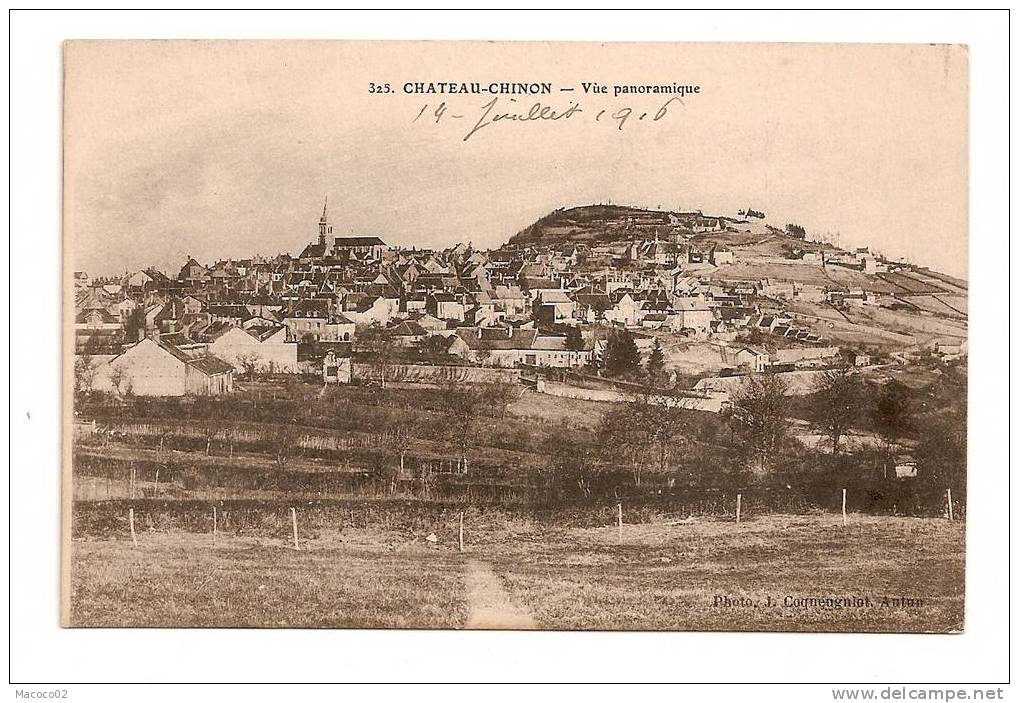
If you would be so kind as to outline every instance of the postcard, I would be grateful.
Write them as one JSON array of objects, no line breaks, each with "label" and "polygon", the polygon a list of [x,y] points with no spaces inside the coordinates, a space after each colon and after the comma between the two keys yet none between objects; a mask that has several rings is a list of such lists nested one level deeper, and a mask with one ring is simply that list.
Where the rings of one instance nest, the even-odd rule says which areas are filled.
[{"label": "postcard", "polygon": [[964,630],[968,312],[968,54],[963,46],[917,44],[568,43],[564,42],[139,41],[67,41],[64,46],[65,409],[63,623],[66,627],[503,629],[952,633]]}]

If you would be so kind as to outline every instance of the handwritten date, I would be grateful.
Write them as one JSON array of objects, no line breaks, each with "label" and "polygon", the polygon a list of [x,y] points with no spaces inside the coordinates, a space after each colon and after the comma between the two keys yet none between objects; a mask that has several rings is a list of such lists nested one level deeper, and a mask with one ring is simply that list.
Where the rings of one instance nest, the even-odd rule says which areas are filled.
[{"label": "handwritten date", "polygon": [[436,124],[457,120],[465,120],[465,124],[471,125],[461,140],[466,142],[482,130],[494,125],[511,123],[553,121],[577,121],[586,116],[596,122],[603,122],[613,125],[621,132],[626,124],[637,122],[658,122],[667,116],[673,103],[684,104],[680,97],[672,97],[654,111],[640,111],[628,105],[611,109],[586,109],[578,102],[572,101],[566,106],[555,106],[538,101],[525,108],[516,106],[516,99],[509,100],[512,104],[500,103],[500,97],[494,97],[475,111],[455,112],[445,100],[436,106],[424,104],[411,122],[430,121]]}]

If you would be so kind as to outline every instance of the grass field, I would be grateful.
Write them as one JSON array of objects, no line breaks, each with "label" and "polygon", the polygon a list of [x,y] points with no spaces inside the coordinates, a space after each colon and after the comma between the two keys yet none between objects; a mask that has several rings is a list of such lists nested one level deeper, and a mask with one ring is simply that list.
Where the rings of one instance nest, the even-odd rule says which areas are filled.
[{"label": "grass field", "polygon": [[[283,539],[221,535],[214,546],[211,535],[179,532],[141,532],[135,548],[129,539],[73,540],[71,625],[89,627],[392,627],[435,628],[538,627],[546,629],[625,629],[951,632],[963,627],[964,523],[943,520],[852,515],[846,529],[835,515],[760,516],[739,524],[714,520],[624,526],[621,541],[615,527],[581,528],[558,527],[500,512],[480,514],[468,511],[465,554],[458,553],[453,526],[436,530],[438,543],[428,542],[424,531],[385,529],[372,526],[320,531],[296,552]],[[836,608],[797,599],[855,597],[866,605]]]}]

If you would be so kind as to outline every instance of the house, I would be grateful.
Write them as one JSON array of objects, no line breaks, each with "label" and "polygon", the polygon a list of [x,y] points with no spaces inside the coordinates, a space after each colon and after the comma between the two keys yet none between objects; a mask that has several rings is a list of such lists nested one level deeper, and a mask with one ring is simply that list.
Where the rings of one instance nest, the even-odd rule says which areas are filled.
[{"label": "house", "polygon": [[217,331],[208,348],[209,352],[231,364],[238,373],[253,371],[257,373],[298,373],[297,346],[297,341],[288,341],[287,327],[281,326],[245,329],[235,326],[229,326]]},{"label": "house", "polygon": [[540,366],[566,368],[583,366],[589,362],[593,353],[593,342],[585,337],[583,349],[575,351],[566,350],[566,336],[541,335],[534,329],[485,328],[459,328],[454,336],[459,342],[450,344],[449,353],[458,355],[470,361],[488,366],[511,367],[522,364]]},{"label": "house", "polygon": [[536,319],[542,320],[551,323],[561,322],[572,318],[577,308],[577,304],[566,291],[559,289],[539,291],[533,305],[533,313]]},{"label": "house", "polygon": [[916,478],[917,474],[917,462],[910,457],[906,456],[896,458],[894,469],[895,473],[895,478],[899,479],[910,478]]},{"label": "house", "polygon": [[716,244],[711,247],[709,254],[709,262],[715,266],[720,266],[726,264],[733,264],[735,260],[733,251],[726,247]]},{"label": "house", "polygon": [[612,307],[604,313],[604,319],[631,327],[638,325],[642,314],[642,308],[641,304],[630,291],[618,291],[611,296],[614,301]]},{"label": "house", "polygon": [[703,299],[696,297],[677,297],[672,306],[674,314],[670,325],[675,329],[692,329],[699,333],[706,334],[711,331],[711,324],[715,318],[713,310]]},{"label": "house", "polygon": [[967,354],[967,345],[965,340],[951,339],[943,339],[934,341],[932,346],[932,350],[935,354],[939,355],[947,360],[957,359]]},{"label": "house", "polygon": [[451,293],[441,292],[435,292],[428,295],[426,302],[426,311],[431,315],[439,319],[463,321],[465,316],[465,308],[459,298]]},{"label": "house", "polygon": [[178,275],[178,280],[183,282],[192,283],[201,283],[210,280],[210,273],[209,269],[198,262],[193,258],[189,256],[188,260],[181,269]]},{"label": "house", "polygon": [[350,293],[343,297],[341,306],[344,317],[355,323],[369,326],[375,324],[383,326],[388,325],[392,318],[399,314],[399,299],[384,297],[379,295],[360,293]]},{"label": "house", "polygon": [[341,313],[335,313],[325,325],[322,333],[320,337],[320,341],[325,341],[348,342],[353,340],[355,336],[356,325],[354,321]]},{"label": "house", "polygon": [[413,347],[429,335],[429,331],[416,322],[412,321],[403,321],[389,330],[396,344],[403,347]]},{"label": "house", "polygon": [[145,396],[216,395],[232,391],[234,369],[233,365],[211,354],[205,354],[193,358],[176,346],[145,338],[98,368],[93,386],[95,390]]},{"label": "house", "polygon": [[826,298],[826,289],[822,286],[811,284],[802,284],[796,283],[795,295],[796,299],[804,302],[821,303],[825,302]]},{"label": "house", "polygon": [[869,366],[871,363],[871,356],[868,354],[860,353],[852,351],[842,353],[852,366],[861,367]]},{"label": "house", "polygon": [[736,367],[746,367],[752,372],[762,372],[767,368],[769,361],[769,355],[764,351],[748,346],[744,346],[729,355]]},{"label": "house", "polygon": [[429,332],[435,332],[447,330],[447,326],[445,321],[431,315],[425,314],[416,314],[408,317],[408,321],[413,321]]},{"label": "house", "polygon": [[82,310],[75,316],[75,348],[77,352],[89,351],[93,353],[116,353],[120,351],[120,346],[124,340],[124,330],[119,318],[111,314],[107,310],[100,308]]},{"label": "house", "polygon": [[292,305],[290,312],[284,319],[283,323],[290,332],[293,339],[302,340],[306,335],[310,335],[318,339],[324,334],[326,325],[329,320],[329,300],[321,298],[299,300]]}]

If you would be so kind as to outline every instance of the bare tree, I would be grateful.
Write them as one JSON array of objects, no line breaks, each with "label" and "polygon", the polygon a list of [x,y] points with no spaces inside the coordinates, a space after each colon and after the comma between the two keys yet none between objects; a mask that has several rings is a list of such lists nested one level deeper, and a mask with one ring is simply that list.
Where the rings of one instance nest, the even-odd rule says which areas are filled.
[{"label": "bare tree", "polygon": [[477,390],[465,385],[449,383],[443,386],[440,396],[441,408],[443,416],[443,430],[447,442],[456,453],[463,473],[467,472],[469,454],[476,443],[484,399]]},{"label": "bare tree", "polygon": [[482,394],[484,401],[492,415],[500,419],[504,419],[510,405],[520,397],[521,391],[515,384],[500,380],[485,384],[484,390]]},{"label": "bare tree", "polygon": [[405,478],[405,458],[408,451],[414,442],[419,428],[418,422],[413,414],[409,412],[401,412],[394,415],[381,436],[381,448],[378,454],[379,460],[376,470],[377,475],[389,484],[389,493],[395,493],[398,478]]},{"label": "bare tree", "polygon": [[644,441],[639,428],[633,425],[632,417],[627,406],[620,404],[603,417],[599,433],[602,440],[602,448],[607,460],[613,463],[622,463],[629,469],[635,486],[640,485],[644,470],[650,459],[651,449]]},{"label": "bare tree", "polygon": [[398,344],[391,331],[383,327],[374,325],[363,330],[359,336],[361,346],[372,355],[370,362],[380,382],[380,386],[384,388],[391,368],[394,363]]},{"label": "bare tree", "polygon": [[95,380],[97,373],[94,356],[88,353],[75,355],[74,368],[75,390],[81,395],[88,395],[93,391]]},{"label": "bare tree", "polygon": [[552,503],[562,497],[568,486],[575,486],[585,497],[589,497],[591,491],[589,478],[591,458],[591,447],[572,436],[555,434],[547,436],[543,443],[542,448],[545,459],[538,467],[537,476],[539,487],[542,491],[547,502]]},{"label": "bare tree", "polygon": [[625,463],[629,467],[635,486],[641,486],[645,471],[651,470],[665,474],[671,465],[674,451],[686,444],[681,416],[677,409],[671,406],[669,397],[648,393],[639,393],[625,405],[617,407],[605,416],[599,432],[606,455],[612,461]]},{"label": "bare tree", "polygon": [[651,465],[660,474],[665,473],[671,465],[674,452],[685,447],[687,443],[685,432],[686,428],[680,411],[672,405],[671,397],[650,393],[639,393],[629,404],[628,408],[633,424],[641,428],[641,433],[651,449]]},{"label": "bare tree", "polygon": [[112,389],[115,394],[129,396],[132,392],[131,374],[123,364],[115,364],[111,366],[109,377]]},{"label": "bare tree", "polygon": [[271,440],[272,451],[277,467],[281,470],[285,470],[288,463],[294,452],[299,436],[299,429],[295,418],[284,418],[273,425]]},{"label": "bare tree", "polygon": [[842,365],[825,371],[816,377],[812,385],[813,395],[809,408],[810,418],[813,427],[824,434],[830,444],[833,456],[840,452],[840,444],[847,431],[859,415],[859,405],[862,398],[862,385],[858,375],[854,373],[850,367]]},{"label": "bare tree", "polygon": [[242,368],[242,372],[247,380],[253,380],[260,366],[261,358],[260,354],[256,351],[250,351],[239,354],[235,358],[235,362]]},{"label": "bare tree", "polygon": [[788,431],[788,390],[784,381],[777,374],[755,374],[746,378],[738,389],[731,395],[729,417],[734,443],[744,461],[753,468],[762,473],[767,471],[780,449]]},{"label": "bare tree", "polygon": [[222,434],[227,423],[218,404],[207,396],[198,396],[187,410],[187,414],[191,420],[198,428],[202,435],[206,440],[206,456],[211,455],[211,446],[214,439]]}]

